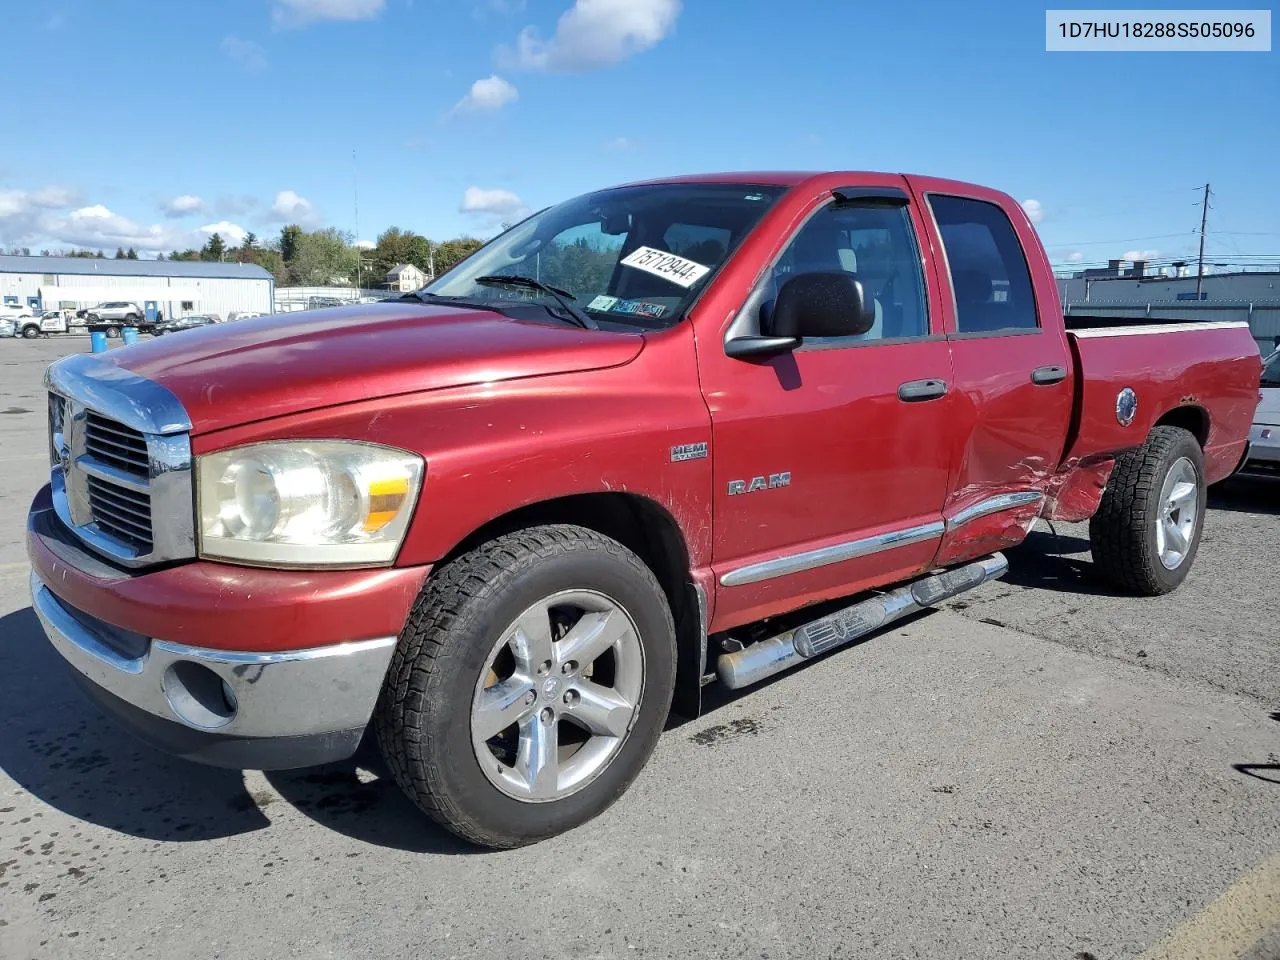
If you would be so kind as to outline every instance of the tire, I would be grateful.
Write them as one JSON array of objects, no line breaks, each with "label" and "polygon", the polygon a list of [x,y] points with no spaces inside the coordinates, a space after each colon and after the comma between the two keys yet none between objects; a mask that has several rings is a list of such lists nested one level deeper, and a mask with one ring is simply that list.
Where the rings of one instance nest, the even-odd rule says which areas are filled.
[{"label": "tire", "polygon": [[95,323],[99,321],[100,318],[95,314],[91,313],[86,315],[86,320],[91,323]]},{"label": "tire", "polygon": [[39,328],[33,325],[29,325],[22,328],[21,334],[24,339],[34,339],[38,338],[41,332]]},{"label": "tire", "polygon": [[[1160,426],[1153,430],[1142,447],[1119,457],[1099,507],[1090,523],[1090,537],[1095,569],[1111,583],[1143,596],[1157,596],[1171,592],[1183,582],[1193,565],[1202,534],[1206,497],[1202,449],[1193,435],[1180,427]],[[1171,510],[1171,497],[1181,492],[1177,509]]]},{"label": "tire", "polygon": [[141,319],[138,315],[134,313],[129,313],[125,318],[125,322],[131,322],[135,324]]},{"label": "tire", "polygon": [[109,339],[119,339],[121,335],[121,330],[119,326],[112,324],[107,327],[106,334]]},{"label": "tire", "polygon": [[[502,849],[522,846],[573,829],[600,814],[625,792],[652,754],[667,717],[674,689],[675,633],[669,604],[655,576],[637,556],[617,542],[588,528],[555,524],[514,532],[480,545],[436,571],[424,587],[403,630],[384,685],[374,724],[379,747],[398,784],[418,807],[451,832],[480,846]],[[598,704],[601,686],[623,706],[605,711],[610,733],[590,733],[577,711]],[[566,659],[583,637],[618,636],[588,664]],[[529,766],[529,757],[538,756],[532,737],[554,745],[555,765]],[[485,743],[475,719],[512,722]],[[590,630],[581,611],[577,634],[571,628],[578,603],[599,611]],[[518,649],[526,649],[525,661],[552,665],[522,674]],[[546,631],[543,645],[527,638],[561,616],[564,621]],[[515,671],[497,684],[505,656]],[[502,710],[484,711],[485,701],[506,703]],[[516,634],[517,623],[532,625],[526,633]],[[550,658],[526,655],[540,647]],[[594,654],[583,644],[583,658]]]}]

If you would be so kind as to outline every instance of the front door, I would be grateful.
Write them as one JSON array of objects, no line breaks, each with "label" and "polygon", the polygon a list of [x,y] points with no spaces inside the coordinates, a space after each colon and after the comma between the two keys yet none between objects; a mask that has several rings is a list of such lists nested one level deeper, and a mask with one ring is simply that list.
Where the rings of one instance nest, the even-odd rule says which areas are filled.
[{"label": "front door", "polygon": [[943,255],[934,259],[954,294],[947,307],[957,398],[956,430],[959,447],[946,508],[948,531],[936,562],[941,565],[986,554],[1020,542],[1038,514],[1063,456],[1072,415],[1073,393],[1072,358],[1060,318],[1040,316],[1040,308],[1057,302],[1050,269],[1028,220],[1019,211],[1015,225],[995,198],[974,187],[968,196],[955,184],[916,183],[931,211]]},{"label": "front door", "polygon": [[712,414],[714,461],[714,571],[718,581],[714,629],[724,629],[796,607],[797,603],[843,595],[926,569],[942,536],[941,513],[953,457],[947,431],[954,399],[948,387],[952,376],[949,343],[931,323],[929,303],[937,294],[932,281],[927,283],[917,242],[919,220],[903,191],[899,202],[834,199],[828,191],[754,289],[739,319],[757,323],[770,310],[778,289],[790,278],[806,272],[845,271],[856,275],[875,308],[875,325],[863,335],[805,340],[795,351],[766,360],[735,360],[717,355],[700,364],[703,386]]}]

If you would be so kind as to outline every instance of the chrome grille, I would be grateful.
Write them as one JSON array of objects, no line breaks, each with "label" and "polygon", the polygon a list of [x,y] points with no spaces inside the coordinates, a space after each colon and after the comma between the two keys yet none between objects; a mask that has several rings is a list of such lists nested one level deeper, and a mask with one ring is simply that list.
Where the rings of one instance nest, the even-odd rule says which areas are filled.
[{"label": "chrome grille", "polygon": [[91,516],[100,531],[125,543],[145,554],[150,552],[152,547],[152,524],[151,501],[150,495],[114,485],[91,475],[86,478]]},{"label": "chrome grille", "polygon": [[90,410],[86,412],[85,429],[85,451],[108,465],[143,478],[149,476],[149,457],[147,441],[142,433],[100,415]]},{"label": "chrome grille", "polygon": [[52,496],[57,516],[85,545],[125,566],[138,567],[195,557],[194,512],[189,418],[175,396],[163,387],[93,355],[72,355],[52,365],[45,377],[49,392],[49,412]]}]

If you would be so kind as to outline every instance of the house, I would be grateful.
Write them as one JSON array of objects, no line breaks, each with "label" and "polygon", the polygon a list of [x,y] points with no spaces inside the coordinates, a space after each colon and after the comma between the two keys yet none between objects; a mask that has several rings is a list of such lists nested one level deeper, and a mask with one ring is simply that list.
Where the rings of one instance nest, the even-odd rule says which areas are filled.
[{"label": "house", "polygon": [[404,292],[411,292],[422,288],[427,283],[429,278],[424,271],[412,264],[398,264],[386,274],[386,284],[389,289]]}]

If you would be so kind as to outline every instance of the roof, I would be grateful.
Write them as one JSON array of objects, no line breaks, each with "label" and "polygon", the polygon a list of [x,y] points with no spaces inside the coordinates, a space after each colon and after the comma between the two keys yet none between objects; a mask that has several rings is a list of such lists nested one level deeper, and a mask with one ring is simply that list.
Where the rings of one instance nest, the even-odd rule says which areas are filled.
[{"label": "roof", "polygon": [[0,255],[0,273],[14,273],[150,277],[268,280],[273,276],[262,267],[252,264],[182,261],[131,260],[49,256],[20,256]]},{"label": "roof", "polygon": [[399,264],[387,272],[386,276],[390,277],[394,276],[398,276],[405,271],[409,269],[413,269],[422,272],[421,269],[412,264]]}]

